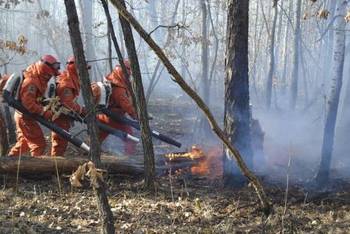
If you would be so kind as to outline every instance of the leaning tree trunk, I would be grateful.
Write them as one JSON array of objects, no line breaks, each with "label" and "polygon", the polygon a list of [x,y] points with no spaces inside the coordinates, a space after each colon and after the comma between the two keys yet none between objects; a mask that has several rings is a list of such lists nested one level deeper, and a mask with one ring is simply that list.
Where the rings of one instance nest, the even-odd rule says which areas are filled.
[{"label": "leaning tree trunk", "polygon": [[271,213],[272,208],[269,200],[260,182],[256,176],[252,173],[246,165],[240,153],[231,143],[222,130],[219,126],[211,112],[208,107],[200,97],[186,82],[181,76],[177,70],[172,64],[159,46],[155,42],[152,38],[143,28],[139,23],[126,9],[124,4],[122,4],[121,0],[110,0],[113,4],[118,10],[120,15],[126,19],[134,28],[145,41],[152,49],[156,54],[173,77],[178,85],[195,101],[197,105],[203,112],[207,117],[212,129],[218,137],[224,144],[228,149],[230,155],[236,159],[238,165],[242,172],[248,179],[252,184],[259,198],[265,214],[268,215]]},{"label": "leaning tree trunk", "polygon": [[[144,92],[141,74],[139,63],[134,40],[133,35],[130,24],[124,17],[120,16],[120,21],[122,28],[124,36],[125,44],[130,61],[133,78],[131,82],[132,86],[136,99],[136,109],[140,124],[141,130],[141,136],[143,148],[144,155],[145,175],[145,187],[150,191],[154,191],[155,164],[154,159],[154,153],[152,139],[148,119],[147,107]],[[126,8],[124,0],[121,0],[122,5]],[[112,3],[115,1],[111,1]]]},{"label": "leaning tree trunk", "polygon": [[297,0],[296,10],[295,23],[294,37],[293,48],[294,53],[293,56],[293,60],[292,65],[293,63],[292,77],[291,90],[290,109],[293,110],[295,109],[296,105],[298,91],[299,67],[299,52],[300,46],[299,46],[301,38],[300,17],[301,19],[301,0]]},{"label": "leaning tree trunk", "polygon": [[273,0],[274,15],[272,29],[271,27],[270,49],[269,47],[270,57],[269,70],[267,79],[266,98],[266,105],[269,110],[271,106],[272,89],[273,83],[273,77],[275,70],[275,38],[276,24],[277,20],[278,12],[277,0]]},{"label": "leaning tree trunk", "polygon": [[[248,64],[248,28],[249,20],[248,16],[249,8],[249,1],[230,0],[228,5],[226,58],[225,96],[225,134],[229,137],[231,144],[235,145],[240,153],[245,156],[245,160],[249,168],[252,167],[252,158],[253,154],[251,146],[250,122],[251,118],[251,114],[249,108],[249,87]],[[232,156],[224,155],[224,183],[230,186],[236,183],[243,179],[233,165]]]},{"label": "leaning tree trunk", "polygon": [[[326,117],[326,121],[324,130],[323,141],[321,156],[321,161],[318,173],[315,179],[318,185],[323,185],[328,182],[330,170],[333,148],[337,115],[339,102],[339,99],[342,86],[343,72],[344,64],[345,42],[346,35],[345,34],[345,27],[346,23],[344,17],[337,17],[335,25],[336,30],[335,33],[335,43],[333,51],[333,67],[332,72],[333,84],[330,97],[328,111]],[[341,16],[345,15],[347,3],[347,1],[339,0],[338,5],[336,16]]]},{"label": "leaning tree trunk", "polygon": [[[96,112],[93,103],[91,85],[84,52],[82,40],[79,27],[79,21],[74,0],[64,0],[65,3],[68,21],[69,31],[71,41],[74,55],[76,60],[79,77],[82,89],[82,92],[85,105],[89,109],[89,113],[86,118],[90,139],[90,146],[94,146],[90,148],[90,157],[98,169],[101,165],[100,156],[100,145],[98,137],[98,129],[96,125]],[[94,188],[98,203],[98,208],[102,225],[101,233],[115,233],[113,215],[110,208],[105,190],[105,186],[106,186],[102,180],[98,181],[100,186]]]}]

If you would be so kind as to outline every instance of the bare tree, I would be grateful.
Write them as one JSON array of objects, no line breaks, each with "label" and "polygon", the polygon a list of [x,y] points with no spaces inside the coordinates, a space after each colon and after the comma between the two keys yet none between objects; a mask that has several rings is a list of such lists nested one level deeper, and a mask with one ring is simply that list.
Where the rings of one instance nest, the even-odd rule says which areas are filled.
[{"label": "bare tree", "polygon": [[294,110],[296,106],[297,97],[298,93],[298,89],[299,69],[299,52],[300,48],[301,32],[300,22],[301,16],[301,0],[297,0],[296,10],[295,21],[294,37],[293,48],[294,51],[292,65],[293,63],[292,77],[291,90],[290,109]]},{"label": "bare tree", "polygon": [[[145,176],[145,187],[150,191],[154,191],[155,164],[154,159],[154,153],[151,132],[149,125],[148,118],[147,106],[145,98],[142,80],[140,68],[133,35],[130,24],[124,17],[120,16],[120,21],[124,36],[125,45],[129,56],[133,78],[131,82],[133,90],[135,95],[136,107],[141,129],[141,136],[144,154]],[[120,0],[121,4],[126,8],[124,0]],[[116,0],[111,0],[112,3],[115,4]]]},{"label": "bare tree", "polygon": [[331,96],[330,96],[328,109],[326,117],[326,121],[324,130],[323,141],[321,156],[321,161],[318,173],[315,179],[318,185],[322,185],[328,182],[331,163],[333,148],[336,122],[339,103],[340,94],[342,86],[343,73],[344,65],[345,43],[346,39],[345,30],[346,23],[344,18],[346,11],[347,1],[342,0],[338,0],[338,3],[336,12],[337,18],[335,24],[336,28],[335,35],[335,44],[333,50],[333,66],[332,73],[333,85],[331,91]]},{"label": "bare tree", "polygon": [[[87,67],[86,59],[85,58],[82,40],[79,28],[79,21],[74,0],[65,0],[65,4],[68,20],[69,31],[74,55],[76,59],[78,72],[82,90],[85,106],[89,108],[90,113],[86,116],[86,120],[90,138],[90,145],[92,145],[90,152],[90,157],[98,169],[101,165],[100,156],[100,145],[98,137],[98,129],[96,123],[96,111],[94,106],[92,97],[91,84]],[[94,188],[94,189],[98,203],[98,208],[102,225],[101,233],[115,233],[113,215],[110,208],[105,190],[105,185],[103,181],[98,181],[99,186]]]},{"label": "bare tree", "polygon": [[269,51],[270,55],[269,70],[267,78],[266,97],[266,105],[268,109],[271,107],[272,88],[273,84],[273,78],[275,71],[275,39],[276,25],[278,13],[278,8],[277,4],[278,0],[273,0],[274,15],[273,20],[270,37],[270,46]]}]

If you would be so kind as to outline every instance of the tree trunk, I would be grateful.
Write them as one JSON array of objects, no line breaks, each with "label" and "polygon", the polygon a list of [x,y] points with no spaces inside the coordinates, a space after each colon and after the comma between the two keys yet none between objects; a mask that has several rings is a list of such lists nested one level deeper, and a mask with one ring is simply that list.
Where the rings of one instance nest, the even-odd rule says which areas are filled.
[{"label": "tree trunk", "polygon": [[[3,105],[4,109],[5,120],[6,126],[8,133],[8,140],[9,144],[12,144],[16,143],[17,138],[16,137],[16,130],[15,123],[14,123],[10,109],[8,105]],[[5,74],[7,74],[7,64],[6,66],[5,64],[4,69]]]},{"label": "tree trunk", "polygon": [[269,51],[270,55],[269,70],[267,79],[266,98],[266,103],[267,109],[270,109],[271,105],[272,90],[273,82],[273,78],[275,70],[275,38],[276,24],[277,20],[278,12],[277,0],[273,0],[274,15],[273,22],[271,30],[270,46]]},{"label": "tree trunk", "polygon": [[[90,157],[98,169],[101,165],[100,156],[100,143],[98,137],[98,129],[96,123],[96,113],[93,102],[91,89],[91,85],[85,57],[84,52],[82,40],[79,28],[79,22],[75,4],[73,0],[65,0],[65,4],[66,8],[70,37],[74,54],[76,60],[79,77],[82,89],[82,92],[85,105],[89,110],[90,112],[86,117],[87,125],[89,133],[90,139],[90,145],[94,146],[90,148]],[[105,192],[105,186],[103,181],[99,181],[100,185],[99,187],[94,189],[98,202],[98,208],[101,220],[102,226],[101,233],[115,233],[113,215],[110,209],[107,196]]]},{"label": "tree trunk", "polygon": [[[225,96],[225,134],[229,137],[231,144],[235,146],[244,157],[245,161],[250,169],[252,166],[252,160],[253,154],[251,146],[251,135],[250,126],[251,114],[249,108],[249,87],[248,64],[248,23],[249,1],[242,2],[235,0],[231,0],[228,5],[226,58]],[[230,186],[242,181],[242,177],[233,164],[232,157],[226,154],[224,157],[224,181],[225,185]]]},{"label": "tree trunk", "polygon": [[[125,43],[131,66],[133,77],[132,82],[132,87],[136,97],[136,109],[140,124],[141,128],[141,136],[143,148],[144,155],[145,173],[145,187],[150,191],[154,191],[155,164],[154,159],[154,153],[152,140],[151,133],[148,120],[148,115],[141,74],[139,63],[131,27],[128,21],[126,20],[120,15],[120,21],[123,31]],[[125,2],[122,0],[121,3],[125,8]],[[115,5],[115,1],[110,1]]]},{"label": "tree trunk", "polygon": [[202,76],[201,95],[207,105],[209,106],[209,102],[210,98],[209,97],[210,93],[209,90],[208,69],[209,65],[208,60],[209,55],[208,54],[208,47],[209,43],[208,32],[208,24],[207,26],[208,19],[207,0],[200,0],[200,4],[202,15],[201,29],[202,33],[201,48],[201,62],[202,68],[201,66]]},{"label": "tree trunk", "polygon": [[[284,48],[283,52],[284,56],[284,60],[282,74],[281,81],[282,85],[281,89],[283,97],[284,96],[285,96],[287,88],[288,79],[287,78],[287,71],[288,67],[287,67],[289,60],[289,45],[288,41],[290,34],[289,36],[290,28],[290,24],[291,23],[287,22],[285,27],[284,42]],[[293,0],[289,0],[289,8],[287,18],[290,18],[291,16]]]},{"label": "tree trunk", "polygon": [[3,116],[3,113],[1,109],[0,110],[0,129],[2,129],[2,131],[0,133],[0,157],[2,157],[6,156],[9,149],[9,144],[7,134],[5,120]]},{"label": "tree trunk", "polygon": [[291,89],[290,110],[294,110],[296,106],[297,97],[298,93],[299,65],[299,54],[301,35],[300,21],[301,15],[301,0],[297,0],[296,10],[295,23],[294,37],[293,48],[294,53],[293,56],[293,60],[292,65],[293,63],[292,78]]},{"label": "tree trunk", "polygon": [[[326,117],[326,121],[324,130],[323,141],[321,156],[321,161],[318,173],[315,179],[318,185],[323,185],[328,182],[330,170],[333,148],[337,115],[339,102],[339,99],[342,86],[343,72],[344,64],[345,42],[346,35],[345,34],[345,29],[346,23],[344,17],[337,17],[335,25],[335,44],[333,50],[333,67],[332,72],[333,84],[330,98],[328,111]],[[345,15],[346,11],[347,1],[339,0],[336,15]]]},{"label": "tree trunk", "polygon": [[113,4],[118,10],[120,15],[126,19],[134,28],[139,34],[147,43],[161,60],[164,65],[180,87],[194,100],[197,105],[203,112],[207,117],[212,129],[215,133],[228,149],[231,154],[230,155],[236,159],[238,165],[242,172],[249,180],[252,184],[259,198],[265,214],[268,215],[270,214],[272,208],[270,203],[267,197],[261,184],[258,179],[248,168],[243,160],[239,151],[231,144],[229,140],[225,135],[225,134],[219,126],[211,112],[208,107],[196,92],[189,86],[176,69],[171,63],[162,50],[155,42],[150,35],[146,32],[135,18],[129,13],[121,2],[121,0],[111,0]]}]

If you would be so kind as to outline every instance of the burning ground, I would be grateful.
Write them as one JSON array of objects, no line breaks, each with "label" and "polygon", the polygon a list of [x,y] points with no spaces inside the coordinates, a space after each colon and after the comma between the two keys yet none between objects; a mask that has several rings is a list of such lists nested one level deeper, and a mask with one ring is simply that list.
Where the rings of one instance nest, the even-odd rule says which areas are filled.
[{"label": "burning ground", "polygon": [[[249,186],[235,190],[223,188],[221,180],[220,159],[221,147],[205,147],[198,144],[187,152],[181,150],[177,152],[157,142],[156,149],[159,154],[166,152],[174,152],[174,157],[194,153],[199,160],[195,166],[164,174],[157,179],[157,190],[155,195],[151,195],[142,191],[143,179],[123,176],[107,177],[109,199],[118,232],[127,233],[233,233],[237,232],[260,233],[264,231],[268,233],[284,232],[289,233],[295,232],[346,233],[350,231],[350,185],[345,179],[333,179],[331,185],[325,191],[306,190],[304,184],[299,183],[303,178],[298,179],[298,174],[293,172],[292,167],[290,175],[292,179],[286,187],[286,167],[280,168],[278,178],[273,175],[261,175],[260,178],[264,183],[266,190],[274,205],[274,212],[266,221],[258,207],[258,200],[253,189]],[[60,192],[55,177],[41,175],[37,178],[20,178],[17,182],[16,178],[4,176],[1,182],[2,189],[0,193],[0,233],[96,233],[99,229],[98,214],[94,194],[90,188],[77,189],[70,186],[68,177],[62,177],[62,191]],[[189,116],[181,116],[177,110],[166,109],[170,106],[158,102],[157,109],[161,109],[166,116],[155,116],[155,125],[164,126],[165,118],[171,119],[170,124],[171,128],[160,129],[164,132],[179,137],[185,136],[187,127],[182,127],[189,123]],[[284,196],[288,187],[288,197]],[[186,105],[178,107],[184,109]]]}]

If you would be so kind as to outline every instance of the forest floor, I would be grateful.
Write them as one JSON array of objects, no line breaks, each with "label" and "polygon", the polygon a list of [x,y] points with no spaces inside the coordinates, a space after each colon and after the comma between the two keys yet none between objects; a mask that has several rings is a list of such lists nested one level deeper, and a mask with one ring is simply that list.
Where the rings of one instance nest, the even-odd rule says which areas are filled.
[{"label": "forest floor", "polygon": [[[118,233],[270,233],[284,232],[289,233],[350,233],[350,183],[342,179],[333,179],[331,185],[321,191],[307,190],[297,182],[292,182],[286,187],[285,174],[280,181],[265,175],[260,177],[264,184],[266,191],[274,206],[274,211],[267,220],[259,209],[259,202],[252,187],[246,186],[240,189],[233,189],[223,188],[221,177],[209,175],[205,176],[186,173],[181,173],[174,175],[164,175],[157,178],[156,194],[150,194],[143,191],[143,179],[124,176],[107,177],[109,200],[115,220],[116,229]],[[45,176],[33,178],[18,178],[7,176],[2,177],[0,195],[0,233],[97,233],[100,225],[97,208],[93,191],[89,188],[79,189],[71,187],[67,177],[61,177],[61,193],[59,190],[57,178],[53,176]],[[172,119],[168,127],[161,130],[177,138],[186,139],[185,135],[190,121],[183,121],[187,118],[193,118],[189,115],[176,115],[177,110],[170,110],[168,105],[162,105],[158,102],[157,108],[150,108],[151,113],[162,111],[166,116],[153,115],[158,129],[165,126],[166,119]],[[159,153],[169,152],[166,150],[177,151],[158,143],[155,150]],[[187,113],[188,104],[179,107],[183,113]],[[288,191],[287,199],[285,196],[287,187]]]}]

